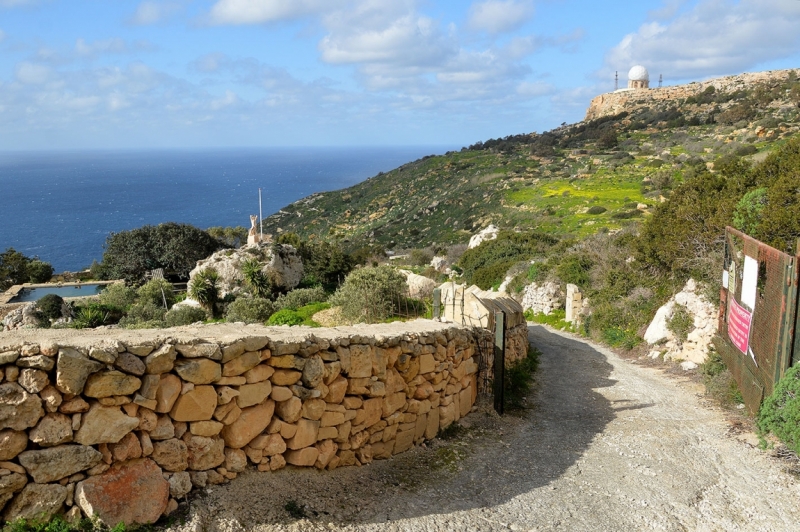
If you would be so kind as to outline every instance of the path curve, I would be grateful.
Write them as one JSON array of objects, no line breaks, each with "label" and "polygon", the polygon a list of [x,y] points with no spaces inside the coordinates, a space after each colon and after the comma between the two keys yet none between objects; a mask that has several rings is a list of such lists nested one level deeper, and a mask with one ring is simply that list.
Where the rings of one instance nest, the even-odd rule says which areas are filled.
[{"label": "path curve", "polygon": [[[596,345],[540,326],[529,327],[529,339],[542,353],[532,407],[521,417],[507,416],[501,419],[481,411],[462,420],[469,428],[460,440],[435,443],[368,466],[324,472],[286,469],[272,474],[245,473],[226,486],[213,487],[208,495],[192,501],[185,525],[173,527],[177,531],[381,530],[392,531],[509,530],[636,530],[781,531],[800,530],[800,484],[777,459],[732,435],[722,411],[707,402],[698,383],[668,375],[659,369],[635,365]],[[283,508],[291,500],[303,508],[309,518],[294,521]]]}]

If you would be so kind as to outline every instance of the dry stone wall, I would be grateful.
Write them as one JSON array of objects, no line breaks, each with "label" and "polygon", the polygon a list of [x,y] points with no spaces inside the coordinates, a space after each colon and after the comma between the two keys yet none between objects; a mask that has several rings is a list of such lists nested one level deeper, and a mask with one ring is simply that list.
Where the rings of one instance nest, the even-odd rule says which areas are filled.
[{"label": "dry stone wall", "polygon": [[67,519],[96,515],[106,524],[150,523],[177,508],[177,501],[195,488],[226,482],[251,465],[266,473],[289,465],[331,469],[388,458],[418,445],[469,412],[477,395],[475,341],[471,329],[422,320],[403,324],[332,329],[274,328],[220,324],[155,331],[17,331],[0,334],[0,510],[4,519],[37,518],[44,514],[66,513]]}]

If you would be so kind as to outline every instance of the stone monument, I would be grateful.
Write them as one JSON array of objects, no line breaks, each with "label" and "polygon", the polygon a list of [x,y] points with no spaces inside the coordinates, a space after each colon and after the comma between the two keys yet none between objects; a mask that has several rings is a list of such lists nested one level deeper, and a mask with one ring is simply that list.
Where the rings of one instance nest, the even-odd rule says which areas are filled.
[{"label": "stone monument", "polygon": [[256,215],[250,215],[251,227],[248,232],[247,245],[255,245],[261,242],[261,235],[258,229],[257,224],[260,218]]}]

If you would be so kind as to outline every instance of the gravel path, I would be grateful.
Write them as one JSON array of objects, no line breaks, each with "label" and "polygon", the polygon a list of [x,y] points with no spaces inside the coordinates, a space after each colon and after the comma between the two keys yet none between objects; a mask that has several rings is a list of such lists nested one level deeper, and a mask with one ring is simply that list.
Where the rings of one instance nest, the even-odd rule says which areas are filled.
[{"label": "gravel path", "polygon": [[[430,445],[359,468],[344,468],[330,472],[284,470],[271,474],[249,472],[191,502],[184,524],[172,527],[177,531],[379,530],[396,531],[503,530],[703,530],[800,530],[800,486],[783,462],[752,446],[752,435],[734,433],[723,412],[704,400],[702,387],[690,379],[664,374],[663,370],[631,364],[607,350],[539,326],[531,326],[530,341],[543,352],[531,408],[522,415],[499,418],[481,407],[461,422],[465,429],[451,441],[434,440]],[[306,518],[292,519],[285,508],[288,502],[295,503]]]}]

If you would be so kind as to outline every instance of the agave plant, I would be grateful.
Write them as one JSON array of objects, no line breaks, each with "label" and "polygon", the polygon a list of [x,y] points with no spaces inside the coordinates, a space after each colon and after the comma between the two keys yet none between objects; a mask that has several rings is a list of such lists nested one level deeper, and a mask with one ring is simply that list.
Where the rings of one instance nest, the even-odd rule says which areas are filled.
[{"label": "agave plant", "polygon": [[196,300],[214,315],[216,308],[216,304],[219,298],[219,289],[218,287],[219,275],[215,268],[207,268],[197,273],[188,285],[188,292],[190,297]]},{"label": "agave plant", "polygon": [[246,282],[255,296],[262,298],[269,298],[273,295],[274,289],[274,284],[268,276],[263,271],[260,262],[255,259],[247,259],[242,264],[242,271]]}]

